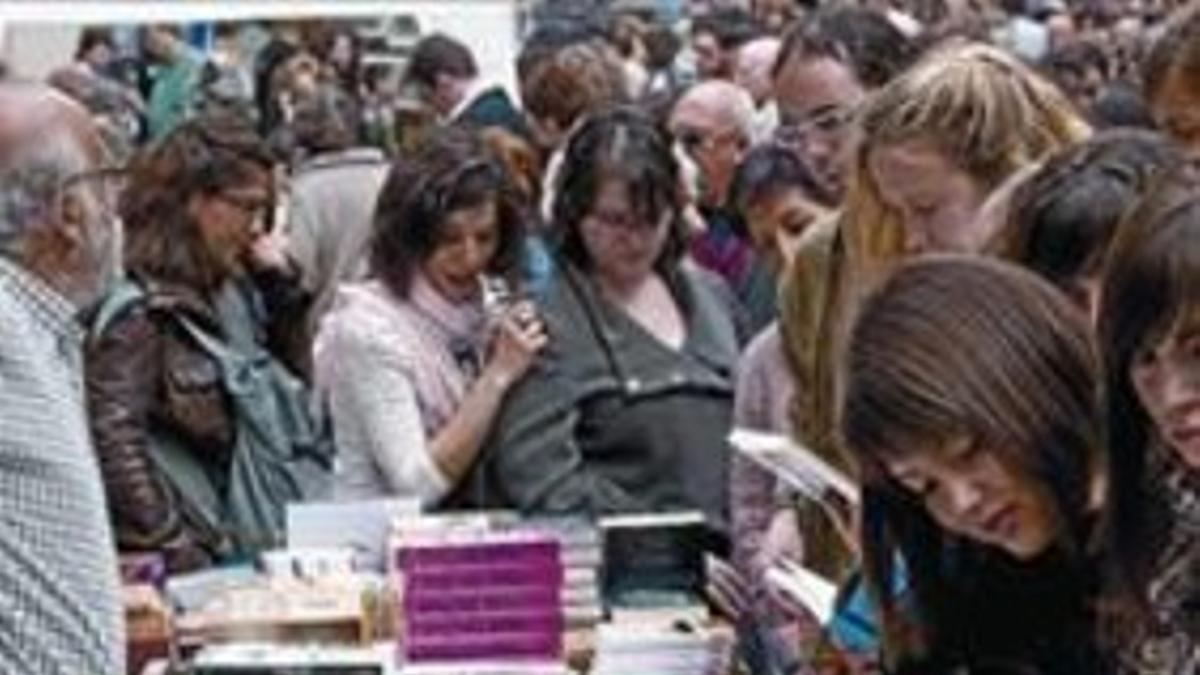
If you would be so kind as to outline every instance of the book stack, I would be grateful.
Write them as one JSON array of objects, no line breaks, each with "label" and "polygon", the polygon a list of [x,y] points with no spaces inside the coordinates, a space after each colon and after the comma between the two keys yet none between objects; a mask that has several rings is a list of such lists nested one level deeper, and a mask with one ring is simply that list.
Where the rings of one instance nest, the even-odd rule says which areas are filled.
[{"label": "book stack", "polygon": [[552,537],[560,544],[560,558],[564,572],[564,582],[562,596],[562,608],[565,626],[568,631],[586,631],[594,628],[603,618],[600,590],[600,571],[604,560],[599,529],[593,521],[580,517],[547,517],[528,519],[514,518],[509,524],[500,526],[511,531],[534,532]]},{"label": "book stack", "polygon": [[562,664],[564,620],[562,602],[564,575],[559,543],[553,536],[525,531],[495,531],[487,527],[429,528],[427,523],[423,528],[400,530],[392,550],[391,563],[400,595],[401,619],[401,651],[406,665],[426,670],[456,663],[459,672],[478,672],[471,664],[490,664],[485,672],[523,672],[524,665],[534,669],[527,672],[543,673],[548,665]]},{"label": "book stack", "polygon": [[600,625],[597,634],[596,654],[591,671],[591,675],[722,675],[731,671],[735,640],[733,629],[725,627],[695,628],[680,628],[615,623]]}]

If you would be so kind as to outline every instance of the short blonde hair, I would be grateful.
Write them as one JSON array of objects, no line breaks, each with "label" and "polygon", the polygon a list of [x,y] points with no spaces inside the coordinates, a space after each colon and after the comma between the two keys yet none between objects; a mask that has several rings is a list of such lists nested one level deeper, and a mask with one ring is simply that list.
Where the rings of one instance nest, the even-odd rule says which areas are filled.
[{"label": "short blonde hair", "polygon": [[852,261],[870,266],[874,262],[888,262],[899,257],[904,236],[900,216],[884,204],[867,162],[873,150],[912,140],[928,140],[990,192],[1014,172],[1066,146],[1087,139],[1091,129],[1059,90],[1006,52],[980,43],[956,42],[934,51],[870,97],[859,117],[860,134],[845,203],[848,252]]}]

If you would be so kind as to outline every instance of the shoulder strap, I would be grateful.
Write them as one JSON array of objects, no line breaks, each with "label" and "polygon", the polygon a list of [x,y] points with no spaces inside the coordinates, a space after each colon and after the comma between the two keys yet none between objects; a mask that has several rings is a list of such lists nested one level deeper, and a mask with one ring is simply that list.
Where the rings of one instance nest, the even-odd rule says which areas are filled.
[{"label": "shoulder strap", "polygon": [[184,314],[175,314],[174,319],[200,347],[219,363],[223,365],[234,363],[241,355],[221,340],[199,326],[192,320]]},{"label": "shoulder strap", "polygon": [[137,283],[128,277],[124,277],[114,285],[105,296],[92,323],[89,335],[89,340],[97,340],[115,320],[147,296],[145,290]]}]

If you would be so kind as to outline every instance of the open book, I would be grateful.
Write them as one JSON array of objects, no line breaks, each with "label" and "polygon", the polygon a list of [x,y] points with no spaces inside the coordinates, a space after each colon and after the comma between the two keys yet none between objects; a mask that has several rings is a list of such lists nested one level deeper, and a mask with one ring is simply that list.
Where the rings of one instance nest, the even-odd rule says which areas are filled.
[{"label": "open book", "polygon": [[859,502],[859,489],[854,480],[788,436],[744,429],[735,429],[729,436],[730,443],[742,454],[787,484],[811,499],[818,501],[825,499],[826,493],[832,492],[851,506],[857,506]]},{"label": "open book", "polygon": [[768,569],[765,575],[765,582],[772,588],[806,609],[823,625],[827,625],[833,616],[838,589],[835,584],[807,568],[788,560],[782,560]]}]

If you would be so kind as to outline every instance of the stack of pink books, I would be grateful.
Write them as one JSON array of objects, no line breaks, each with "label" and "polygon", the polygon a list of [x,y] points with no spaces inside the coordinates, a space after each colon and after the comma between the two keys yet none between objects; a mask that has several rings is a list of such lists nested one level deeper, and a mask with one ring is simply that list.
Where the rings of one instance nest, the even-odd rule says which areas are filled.
[{"label": "stack of pink books", "polygon": [[406,662],[414,664],[446,662],[499,661],[554,662],[562,661],[564,622],[562,598],[564,574],[559,540],[548,534],[459,530],[454,532],[405,534],[398,538],[392,552],[391,564],[400,590],[401,624],[401,649]]}]

